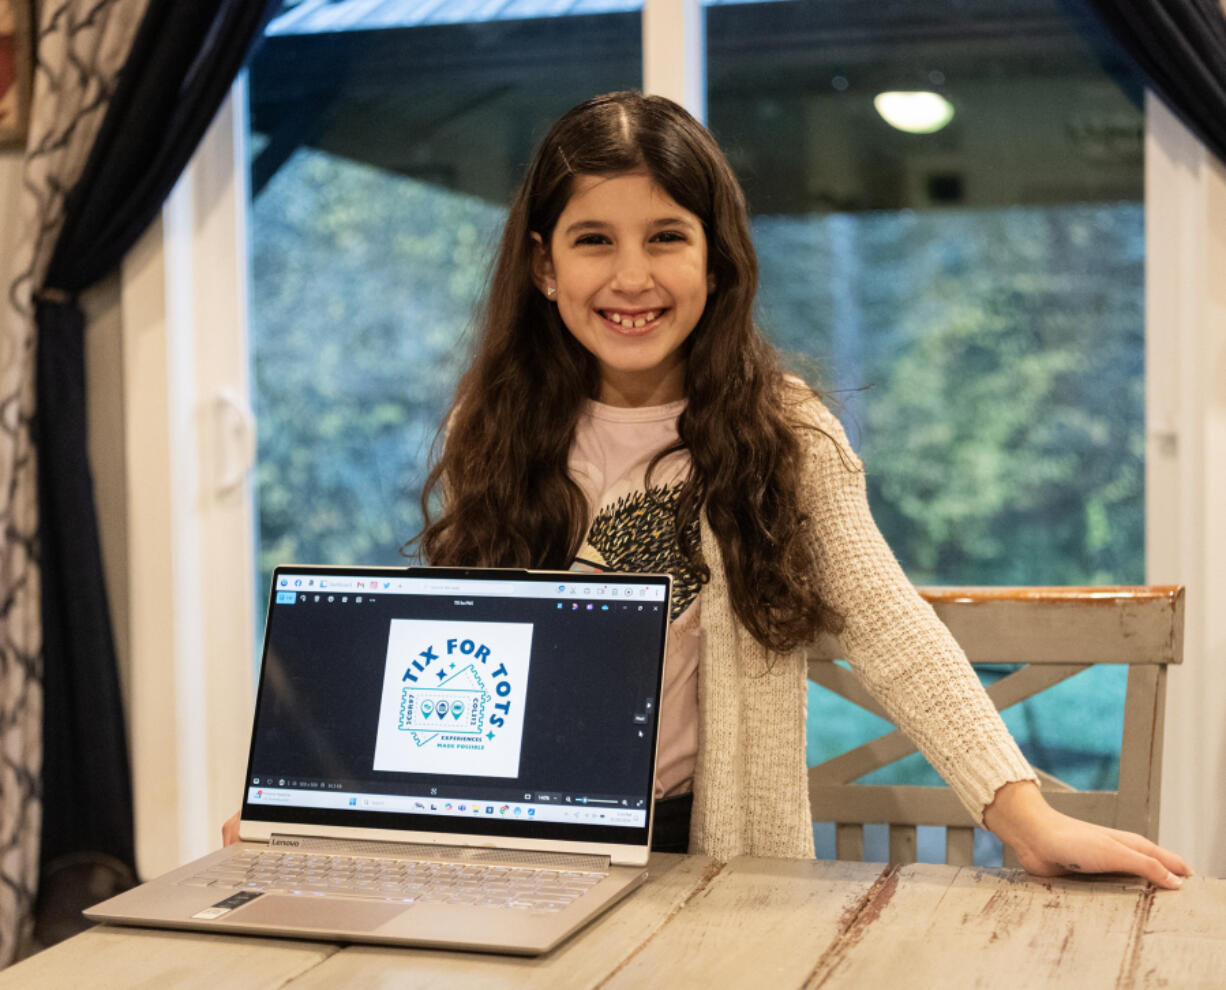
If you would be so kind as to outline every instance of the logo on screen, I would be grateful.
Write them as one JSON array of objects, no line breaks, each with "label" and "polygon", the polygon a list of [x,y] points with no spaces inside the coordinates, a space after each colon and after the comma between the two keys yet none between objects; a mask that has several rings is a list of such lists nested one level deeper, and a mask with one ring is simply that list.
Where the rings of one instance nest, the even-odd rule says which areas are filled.
[{"label": "logo on screen", "polygon": [[531,623],[453,622],[430,620],[394,620],[391,624],[373,767],[376,771],[451,773],[490,776],[517,776],[532,633]]}]

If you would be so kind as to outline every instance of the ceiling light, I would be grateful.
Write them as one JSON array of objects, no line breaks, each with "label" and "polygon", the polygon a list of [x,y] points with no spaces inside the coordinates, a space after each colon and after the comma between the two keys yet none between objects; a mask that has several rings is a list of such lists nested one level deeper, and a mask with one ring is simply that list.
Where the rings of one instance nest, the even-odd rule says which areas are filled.
[{"label": "ceiling light", "polygon": [[926,134],[938,131],[947,125],[954,116],[954,109],[951,103],[941,95],[930,91],[889,91],[878,94],[874,99],[874,106],[883,119],[892,126],[907,133]]}]

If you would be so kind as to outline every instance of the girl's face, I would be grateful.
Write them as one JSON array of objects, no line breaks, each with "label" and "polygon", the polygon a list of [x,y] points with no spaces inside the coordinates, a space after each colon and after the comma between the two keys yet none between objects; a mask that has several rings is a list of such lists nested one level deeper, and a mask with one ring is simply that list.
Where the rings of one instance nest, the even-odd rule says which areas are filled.
[{"label": "girl's face", "polygon": [[576,340],[598,360],[600,371],[600,401],[619,406],[657,405],[684,397],[683,345],[703,312],[710,289],[705,235],[699,218],[675,202],[650,176],[638,172],[611,176],[576,176],[572,195],[559,218],[548,245],[538,240],[534,271],[537,287],[556,303],[562,320]]}]

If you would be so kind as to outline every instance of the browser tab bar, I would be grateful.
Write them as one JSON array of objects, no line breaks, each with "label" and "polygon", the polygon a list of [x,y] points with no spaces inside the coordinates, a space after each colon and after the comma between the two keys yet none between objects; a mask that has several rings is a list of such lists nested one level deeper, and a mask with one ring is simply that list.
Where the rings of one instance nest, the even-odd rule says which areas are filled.
[{"label": "browser tab bar", "polygon": [[665,599],[665,587],[656,583],[579,581],[487,580],[449,579],[430,577],[392,577],[290,573],[278,575],[273,589],[277,592],[325,592],[439,596],[559,598],[618,601],[627,603],[649,601],[661,602]]}]

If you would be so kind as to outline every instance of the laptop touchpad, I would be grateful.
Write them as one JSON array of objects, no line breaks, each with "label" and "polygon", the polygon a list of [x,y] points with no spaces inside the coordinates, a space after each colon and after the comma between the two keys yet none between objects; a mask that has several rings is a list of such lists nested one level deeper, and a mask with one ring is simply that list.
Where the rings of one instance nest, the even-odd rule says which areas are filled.
[{"label": "laptop touchpad", "polygon": [[268,894],[233,912],[224,920],[235,923],[267,925],[288,928],[312,928],[339,931],[371,931],[408,909],[412,905],[351,899],[288,896]]}]

